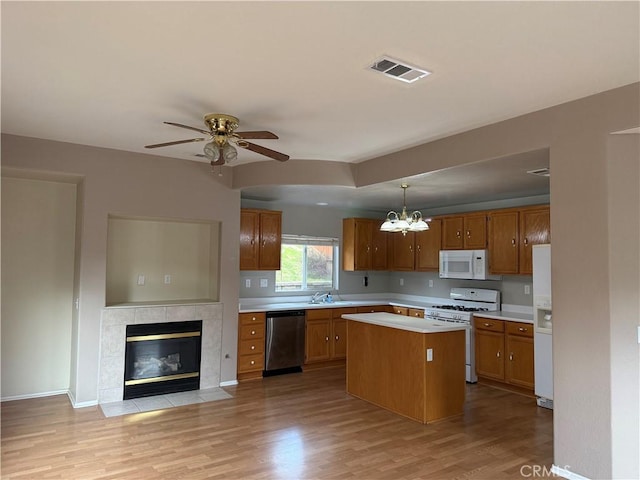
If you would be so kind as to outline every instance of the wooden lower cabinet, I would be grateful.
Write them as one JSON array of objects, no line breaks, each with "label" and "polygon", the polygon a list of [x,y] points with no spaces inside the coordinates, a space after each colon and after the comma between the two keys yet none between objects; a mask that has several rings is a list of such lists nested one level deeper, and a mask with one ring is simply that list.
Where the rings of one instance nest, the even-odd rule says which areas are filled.
[{"label": "wooden lower cabinet", "polygon": [[476,371],[480,382],[506,386],[522,393],[533,394],[534,386],[534,358],[533,325],[524,323],[499,320],[475,316],[474,320],[475,334],[475,349]]},{"label": "wooden lower cabinet", "polygon": [[240,313],[238,325],[239,330],[238,339],[238,380],[245,380],[255,378],[261,378],[264,367],[265,324],[266,320],[265,312],[257,312],[255,313]]},{"label": "wooden lower cabinet", "polygon": [[[465,390],[465,331],[422,333],[350,320],[347,325],[348,333],[347,392],[371,403],[422,423],[427,423],[462,413],[464,408]],[[430,349],[433,354],[432,360],[427,361],[427,353]]]},{"label": "wooden lower cabinet", "polygon": [[325,363],[343,363],[346,357],[346,321],[340,317],[345,314],[356,313],[356,307],[348,307],[350,308],[322,309],[307,310],[306,315],[305,356],[305,365]]}]

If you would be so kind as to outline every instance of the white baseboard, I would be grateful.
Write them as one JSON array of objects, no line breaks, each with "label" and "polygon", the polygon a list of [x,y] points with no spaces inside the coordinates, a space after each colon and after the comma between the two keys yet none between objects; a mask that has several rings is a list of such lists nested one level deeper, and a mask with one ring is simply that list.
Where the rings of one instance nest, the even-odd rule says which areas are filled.
[{"label": "white baseboard", "polygon": [[7,401],[11,401],[28,399],[44,397],[59,395],[64,394],[69,394],[68,390],[58,390],[56,391],[42,392],[38,393],[22,395],[13,396],[5,397],[0,398],[0,401],[4,402]]},{"label": "white baseboard", "polygon": [[232,381],[228,381],[220,382],[220,387],[238,385],[238,381],[236,380],[230,380]]},{"label": "white baseboard", "polygon": [[568,470],[560,467],[556,465],[552,465],[551,470],[553,474],[564,478],[568,480],[589,480],[588,478],[575,473]]},{"label": "white baseboard", "polygon": [[81,402],[77,402],[72,392],[68,390],[67,394],[74,409],[77,408],[82,408],[99,405],[97,400],[93,401]]}]

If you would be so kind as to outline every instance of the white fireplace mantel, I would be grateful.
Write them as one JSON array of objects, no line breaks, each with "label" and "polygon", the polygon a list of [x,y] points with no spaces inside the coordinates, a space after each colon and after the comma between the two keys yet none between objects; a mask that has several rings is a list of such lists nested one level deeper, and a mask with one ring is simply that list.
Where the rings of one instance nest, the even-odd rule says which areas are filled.
[{"label": "white fireplace mantel", "polygon": [[98,402],[102,404],[123,400],[126,334],[126,326],[131,324],[164,323],[181,321],[202,320],[202,348],[200,374],[200,389],[217,387],[220,385],[221,371],[221,351],[223,304],[216,302],[203,303],[168,305],[118,306],[103,308],[101,316],[100,368],[98,387]]}]

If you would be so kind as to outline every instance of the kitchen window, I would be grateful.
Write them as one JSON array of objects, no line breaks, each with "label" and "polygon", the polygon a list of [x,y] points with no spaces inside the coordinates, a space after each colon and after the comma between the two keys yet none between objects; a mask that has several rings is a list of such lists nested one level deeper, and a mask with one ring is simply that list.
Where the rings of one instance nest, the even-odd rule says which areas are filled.
[{"label": "kitchen window", "polygon": [[312,291],[326,291],[338,289],[336,264],[338,256],[338,239],[325,237],[314,237],[290,235],[282,235],[281,256],[281,269],[276,272],[275,291],[279,292]]}]

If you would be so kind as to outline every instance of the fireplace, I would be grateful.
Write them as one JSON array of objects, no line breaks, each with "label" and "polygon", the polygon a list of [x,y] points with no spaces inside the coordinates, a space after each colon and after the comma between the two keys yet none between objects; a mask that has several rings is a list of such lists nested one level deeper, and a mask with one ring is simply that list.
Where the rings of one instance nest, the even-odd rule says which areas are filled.
[{"label": "fireplace", "polygon": [[126,325],[126,336],[124,384],[124,400],[155,395],[200,389],[200,372],[202,325],[202,320],[191,321]]}]

